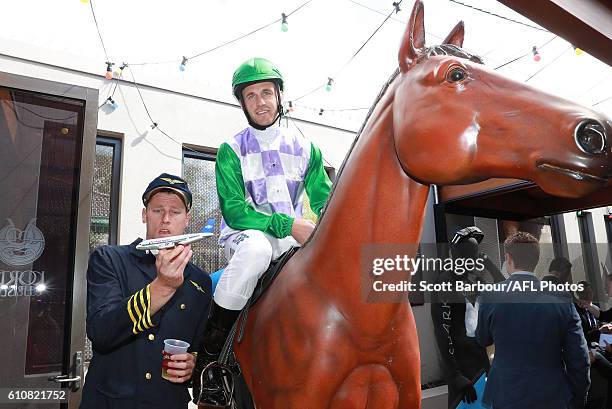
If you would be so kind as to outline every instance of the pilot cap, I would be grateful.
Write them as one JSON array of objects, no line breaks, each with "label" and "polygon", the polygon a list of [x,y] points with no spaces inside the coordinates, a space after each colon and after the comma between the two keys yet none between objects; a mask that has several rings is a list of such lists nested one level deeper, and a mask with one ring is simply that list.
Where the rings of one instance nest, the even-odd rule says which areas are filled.
[{"label": "pilot cap", "polygon": [[151,181],[142,196],[142,200],[145,207],[152,196],[160,190],[169,190],[177,194],[182,200],[186,207],[187,211],[190,211],[192,203],[192,194],[186,181],[180,177],[166,173],[163,173]]}]

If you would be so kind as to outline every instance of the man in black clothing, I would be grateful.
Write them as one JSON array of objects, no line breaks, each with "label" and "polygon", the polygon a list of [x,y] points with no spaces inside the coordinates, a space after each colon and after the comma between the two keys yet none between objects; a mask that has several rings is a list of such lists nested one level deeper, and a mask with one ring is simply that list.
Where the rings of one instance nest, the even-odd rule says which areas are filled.
[{"label": "man in black clothing", "polygon": [[555,284],[562,284],[570,282],[571,276],[571,272],[572,264],[566,258],[562,257],[557,257],[552,260],[549,266],[549,274],[543,277],[541,281],[547,281],[551,282]]},{"label": "man in black clothing", "polygon": [[[489,361],[486,350],[475,341],[475,334],[479,305],[476,300],[478,293],[440,293],[433,295],[431,310],[437,344],[442,357],[448,389],[448,405],[451,409],[461,400],[470,403],[477,399],[476,391],[472,383],[480,373],[489,369]],[[495,282],[503,281],[504,277],[497,267],[484,255],[479,253],[479,244],[484,235],[479,228],[472,226],[459,230],[451,241],[451,253],[454,259],[472,259],[483,258],[486,270],[479,270],[473,269],[461,274],[450,271],[444,271],[439,276],[437,282],[449,282],[453,283],[460,280],[473,283],[481,281],[484,272],[489,270]]]},{"label": "man in black clothing", "polygon": [[[195,364],[195,356],[189,353],[172,355],[167,365],[167,377],[162,378],[162,353],[165,339],[178,339],[188,342],[193,350],[199,346],[206,324],[211,298],[211,280],[208,275],[190,262],[192,252],[189,245],[159,251],[157,255],[135,248],[142,240],[138,239],[129,245],[99,247],[91,254],[87,274],[87,335],[92,342],[93,354],[84,387],[80,409],[187,409],[190,398],[188,388]],[[185,181],[177,176],[162,174],[151,182],[143,195],[142,221],[146,224],[146,239],[152,239],[183,234],[189,220],[192,195]]]}]

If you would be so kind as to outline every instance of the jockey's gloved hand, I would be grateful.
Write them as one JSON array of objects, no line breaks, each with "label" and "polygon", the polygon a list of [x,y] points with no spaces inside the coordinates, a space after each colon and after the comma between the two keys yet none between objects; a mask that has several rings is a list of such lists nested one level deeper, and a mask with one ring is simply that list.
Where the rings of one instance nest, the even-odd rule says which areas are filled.
[{"label": "jockey's gloved hand", "polygon": [[461,400],[469,404],[476,401],[477,397],[477,393],[471,381],[462,375],[458,374],[451,380],[451,382],[456,390],[460,391]]}]

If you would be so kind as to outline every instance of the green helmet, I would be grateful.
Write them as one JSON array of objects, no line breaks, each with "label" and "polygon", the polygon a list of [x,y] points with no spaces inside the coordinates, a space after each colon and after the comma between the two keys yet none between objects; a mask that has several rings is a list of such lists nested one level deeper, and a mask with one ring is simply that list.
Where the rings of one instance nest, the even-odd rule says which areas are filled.
[{"label": "green helmet", "polygon": [[265,81],[277,82],[280,91],[283,91],[284,85],[282,75],[272,62],[263,58],[251,58],[237,68],[233,75],[232,84],[233,92],[236,98],[240,100],[240,96],[243,89],[247,86],[253,83]]}]

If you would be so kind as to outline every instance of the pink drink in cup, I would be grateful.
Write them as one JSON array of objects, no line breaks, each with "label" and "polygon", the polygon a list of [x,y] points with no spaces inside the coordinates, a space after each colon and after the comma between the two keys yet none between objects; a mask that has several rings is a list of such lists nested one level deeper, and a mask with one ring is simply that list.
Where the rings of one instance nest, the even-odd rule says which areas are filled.
[{"label": "pink drink in cup", "polygon": [[187,349],[189,348],[190,344],[184,341],[173,339],[165,339],[164,342],[164,349],[162,353],[162,378],[167,379],[173,378],[167,374],[168,364],[171,360],[170,357],[171,355],[187,353]]}]

